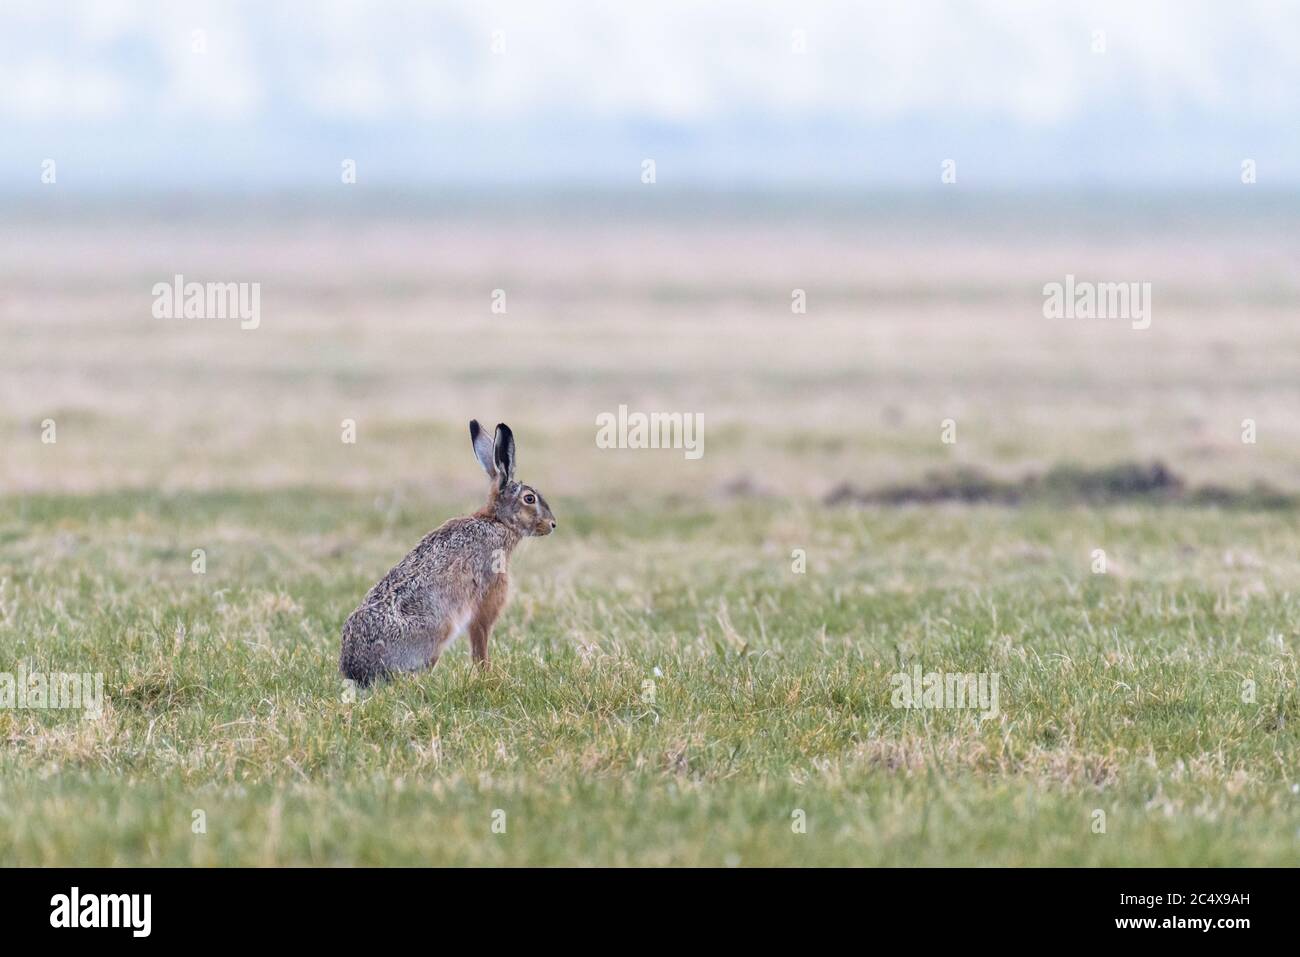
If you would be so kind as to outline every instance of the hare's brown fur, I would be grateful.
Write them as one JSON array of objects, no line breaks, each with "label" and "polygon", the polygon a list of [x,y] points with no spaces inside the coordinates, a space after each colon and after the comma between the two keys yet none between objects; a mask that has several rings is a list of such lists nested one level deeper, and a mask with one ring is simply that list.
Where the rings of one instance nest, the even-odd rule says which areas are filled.
[{"label": "hare's brown fur", "polygon": [[495,440],[488,440],[476,421],[469,424],[475,452],[492,481],[487,504],[471,516],[450,520],[428,535],[375,585],[343,625],[340,672],[362,686],[391,673],[433,667],[445,647],[460,633],[468,629],[474,660],[485,665],[488,660],[487,644],[494,624],[507,599],[509,556],[524,537],[549,534],[557,524],[540,491],[513,480],[515,461],[513,435],[505,424],[498,425]]}]

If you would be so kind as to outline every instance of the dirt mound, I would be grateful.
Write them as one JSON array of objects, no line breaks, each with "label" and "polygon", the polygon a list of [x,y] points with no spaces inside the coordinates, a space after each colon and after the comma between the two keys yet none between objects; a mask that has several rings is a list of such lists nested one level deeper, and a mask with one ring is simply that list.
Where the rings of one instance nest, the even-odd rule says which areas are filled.
[{"label": "dirt mound", "polygon": [[1040,503],[1060,505],[1105,505],[1129,502],[1172,503],[1247,508],[1290,508],[1300,504],[1294,496],[1260,483],[1244,490],[1213,486],[1192,487],[1160,461],[1147,464],[1128,462],[1093,468],[1067,464],[1059,465],[1042,474],[1030,474],[1018,480],[1002,480],[971,466],[930,472],[919,482],[897,484],[870,490],[860,489],[846,482],[834,487],[823,499],[824,505],[897,505],[953,502],[1016,505]]}]

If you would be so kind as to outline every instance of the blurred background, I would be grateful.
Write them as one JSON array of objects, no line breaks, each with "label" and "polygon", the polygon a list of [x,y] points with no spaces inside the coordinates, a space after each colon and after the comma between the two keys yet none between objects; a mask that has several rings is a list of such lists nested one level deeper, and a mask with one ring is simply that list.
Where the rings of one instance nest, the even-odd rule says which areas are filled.
[{"label": "blurred background", "polygon": [[[846,481],[862,487],[915,482],[934,468],[973,467],[1010,479],[1065,463],[1163,462],[1190,482],[1300,488],[1300,229],[1300,61],[1293,56],[1300,10],[1282,3],[708,3],[72,3],[0,3],[0,492],[286,486],[398,490],[460,502],[482,491],[464,432],[468,418],[511,422],[520,438],[521,473],[556,501],[613,502],[629,496],[821,498]],[[595,417],[618,407],[704,415],[705,457],[596,449]],[[151,287],[179,274],[192,281],[261,283],[261,324],[153,318]],[[1152,283],[1152,324],[1043,318],[1043,284],[1080,280]],[[57,422],[57,445],[39,442],[43,420]],[[342,420],[356,421],[356,445],[340,441]],[[943,420],[956,422],[956,443],[940,442]],[[1259,441],[1241,441],[1249,417]]]}]

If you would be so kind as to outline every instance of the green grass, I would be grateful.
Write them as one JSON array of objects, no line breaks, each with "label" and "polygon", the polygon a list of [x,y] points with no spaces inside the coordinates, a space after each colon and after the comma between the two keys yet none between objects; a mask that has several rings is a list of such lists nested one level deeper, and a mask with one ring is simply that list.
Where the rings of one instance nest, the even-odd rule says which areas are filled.
[{"label": "green grass", "polygon": [[[0,862],[23,864],[963,864],[1294,865],[1300,862],[1300,708],[1295,651],[1300,610],[1300,513],[1180,507],[827,509],[784,499],[580,504],[553,495],[561,532],[524,545],[515,561],[511,600],[492,640],[493,670],[476,672],[462,643],[435,668],[351,697],[336,674],[339,626],[370,584],[430,528],[468,505],[303,488],[271,492],[54,494],[0,499],[0,670],[103,672],[108,707],[99,721],[60,711],[0,710]],[[981,723],[973,711],[894,709],[889,676],[916,661],[928,671],[999,672],[1001,715]],[[1109,574],[1092,575],[1092,549],[1106,549]],[[207,573],[191,573],[192,549],[206,549]],[[792,572],[791,550],[807,550],[807,573]],[[204,812],[207,833],[193,834],[194,812]],[[1243,680],[1256,682],[1255,701],[1243,700]],[[1096,810],[1106,813],[1105,834],[1092,830]],[[791,828],[795,811],[805,812],[806,832]]]}]

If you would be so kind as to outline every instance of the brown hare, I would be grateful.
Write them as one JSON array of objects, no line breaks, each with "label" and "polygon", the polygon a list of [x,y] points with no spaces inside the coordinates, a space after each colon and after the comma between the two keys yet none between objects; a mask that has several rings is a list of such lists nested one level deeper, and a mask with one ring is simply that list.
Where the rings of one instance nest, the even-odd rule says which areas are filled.
[{"label": "brown hare", "polygon": [[539,491],[514,480],[516,461],[514,436],[507,425],[499,424],[492,440],[474,419],[469,424],[474,453],[491,480],[487,504],[471,516],[451,519],[425,537],[371,589],[343,626],[340,672],[363,687],[388,674],[432,667],[448,644],[468,628],[474,661],[486,666],[488,637],[507,597],[509,555],[524,537],[549,535],[556,527],[555,517]]}]

